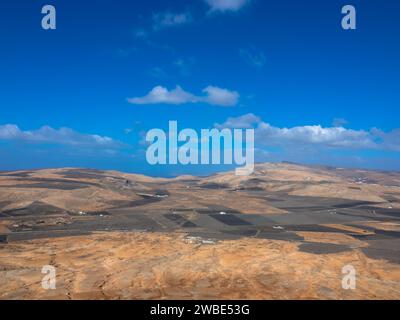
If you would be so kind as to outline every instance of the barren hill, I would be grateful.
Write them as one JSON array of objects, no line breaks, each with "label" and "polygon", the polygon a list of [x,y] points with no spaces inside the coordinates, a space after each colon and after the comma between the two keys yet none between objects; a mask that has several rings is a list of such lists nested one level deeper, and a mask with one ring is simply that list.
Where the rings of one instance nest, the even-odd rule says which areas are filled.
[{"label": "barren hill", "polygon": [[[287,163],[257,164],[253,175],[246,177],[235,176],[233,171],[206,177],[183,176],[172,179],[161,179],[112,171],[72,168],[7,172],[0,172],[0,298],[104,298],[108,299],[177,298],[295,299],[300,298],[356,299],[363,298],[400,298],[400,173],[324,167],[310,167]],[[41,289],[42,266],[48,264],[57,267],[57,290]],[[351,264],[359,274],[357,290],[344,290],[341,286],[343,266]]]}]

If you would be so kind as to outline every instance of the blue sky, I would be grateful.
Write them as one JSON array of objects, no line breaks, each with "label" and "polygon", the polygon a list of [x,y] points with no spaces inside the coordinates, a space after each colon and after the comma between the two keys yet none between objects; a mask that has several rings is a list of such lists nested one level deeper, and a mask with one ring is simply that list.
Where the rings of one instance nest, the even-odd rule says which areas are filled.
[{"label": "blue sky", "polygon": [[[128,1],[124,0],[78,1],[15,1],[2,3],[0,42],[0,170],[70,166],[89,167],[159,175],[173,175],[181,173],[207,174],[222,168],[216,167],[149,166],[146,162],[142,135],[151,128],[167,128],[169,120],[177,120],[180,128],[256,127],[256,161],[279,161],[286,160],[307,163],[400,170],[400,42],[399,3],[391,0],[351,1],[272,1],[258,0]],[[57,12],[57,30],[41,29],[41,7],[46,4],[55,5]],[[348,3],[354,5],[357,11],[357,30],[341,29],[341,8]]]}]

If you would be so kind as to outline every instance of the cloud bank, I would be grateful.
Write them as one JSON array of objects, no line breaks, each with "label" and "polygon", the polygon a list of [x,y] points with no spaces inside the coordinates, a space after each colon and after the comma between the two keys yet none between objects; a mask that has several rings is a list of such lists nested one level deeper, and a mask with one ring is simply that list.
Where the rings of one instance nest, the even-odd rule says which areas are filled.
[{"label": "cloud bank", "polygon": [[168,90],[167,88],[160,86],[156,86],[146,95],[142,97],[136,97],[127,99],[129,103],[138,105],[155,104],[168,104],[177,105],[193,103],[204,103],[217,106],[229,107],[237,105],[240,97],[238,92],[213,86],[208,86],[201,91],[206,94],[202,96],[198,96],[184,90],[179,86],[172,90]]},{"label": "cloud bank", "polygon": [[211,11],[213,12],[218,11],[222,12],[231,11],[237,11],[247,4],[251,0],[205,0],[207,4],[211,7]]},{"label": "cloud bank", "polygon": [[177,26],[189,23],[193,21],[192,15],[189,12],[179,13],[163,12],[165,13],[158,13],[153,15],[153,30],[157,31],[162,29],[165,28],[170,27]]},{"label": "cloud bank", "polygon": [[291,148],[312,147],[321,147],[345,149],[382,150],[396,152],[400,152],[400,129],[396,129],[390,132],[385,132],[381,130],[374,128],[368,131],[364,130],[355,130],[342,127],[323,127],[320,125],[312,125],[298,126],[290,128],[281,128],[273,126],[251,113],[234,118],[228,118],[224,123],[213,125],[217,128],[255,128],[255,133],[256,145],[261,146],[274,146]]},{"label": "cloud bank", "polygon": [[119,148],[124,145],[120,142],[116,141],[111,138],[104,136],[87,134],[83,134],[68,128],[53,129],[51,126],[44,126],[36,130],[28,131],[22,131],[16,124],[7,124],[5,125],[0,125],[0,141],[19,141],[37,143],[42,143],[64,145],[84,147],[104,148],[109,149]]}]

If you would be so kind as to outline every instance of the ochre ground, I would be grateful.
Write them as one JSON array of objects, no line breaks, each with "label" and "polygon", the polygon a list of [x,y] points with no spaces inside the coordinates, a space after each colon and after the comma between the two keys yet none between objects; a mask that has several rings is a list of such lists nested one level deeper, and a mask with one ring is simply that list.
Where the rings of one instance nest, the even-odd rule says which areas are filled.
[{"label": "ochre ground", "polygon": [[[369,259],[359,250],[323,255],[305,253],[298,250],[298,243],[291,242],[246,238],[233,241],[222,241],[212,245],[203,245],[186,243],[184,234],[176,233],[167,234],[159,233],[121,233],[111,232],[66,238],[41,239],[9,243],[0,245],[0,299],[7,299],[400,299],[400,270],[399,265],[380,260]],[[57,268],[57,290],[45,290],[41,288],[42,266],[51,264]],[[342,267],[348,264],[353,265],[357,272],[356,290],[342,290]]]}]

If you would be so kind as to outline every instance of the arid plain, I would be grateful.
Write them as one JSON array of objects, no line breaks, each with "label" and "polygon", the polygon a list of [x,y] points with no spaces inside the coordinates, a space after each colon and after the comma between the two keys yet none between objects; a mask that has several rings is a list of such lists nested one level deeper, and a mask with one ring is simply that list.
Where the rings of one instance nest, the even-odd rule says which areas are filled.
[{"label": "arid plain", "polygon": [[[289,163],[257,164],[254,175],[246,177],[235,176],[233,171],[205,177],[183,176],[171,180],[110,171],[70,168],[26,171],[0,172],[0,299],[400,299],[400,173],[324,167],[308,167]],[[41,287],[43,265],[56,266],[56,290],[46,290]],[[356,289],[348,290],[342,289],[342,268],[350,264],[356,271]]]}]

